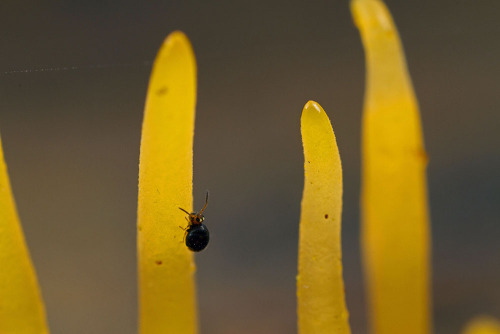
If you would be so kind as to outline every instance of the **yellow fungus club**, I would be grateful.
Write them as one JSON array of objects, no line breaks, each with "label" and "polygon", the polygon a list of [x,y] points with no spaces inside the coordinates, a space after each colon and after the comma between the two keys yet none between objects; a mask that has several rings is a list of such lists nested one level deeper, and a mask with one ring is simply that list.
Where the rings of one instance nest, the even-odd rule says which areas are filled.
[{"label": "yellow fungus club", "polygon": [[367,286],[371,332],[378,334],[423,334],[431,332],[430,273],[430,241],[425,168],[427,161],[424,149],[418,108],[398,34],[390,13],[381,0],[351,0],[352,15],[361,35],[365,50],[367,75],[363,123],[362,155],[363,159],[362,194],[362,250]]},{"label": "yellow fungus club", "polygon": [[178,207],[192,211],[193,144],[196,94],[196,62],[190,42],[182,32],[173,32],[167,38],[160,49],[153,66],[146,101],[143,124],[140,154],[138,214],[138,264],[139,286],[139,325],[141,334],[175,333],[180,334],[197,334],[197,315],[195,293],[195,267],[192,254],[183,243],[184,231],[178,226],[186,226],[185,215]]},{"label": "yellow fungus club", "polygon": [[12,192],[3,153],[2,145],[0,139],[0,269],[0,333],[33,334],[45,334],[49,332],[46,321],[45,311],[36,276],[25,241]]},{"label": "yellow fungus club", "polygon": [[483,316],[472,320],[464,329],[463,334],[500,334],[500,322],[496,319],[489,317]]},{"label": "yellow fungus club", "polygon": [[298,324],[299,334],[329,333],[342,334],[350,333],[348,321],[348,313],[345,305],[344,286],[342,275],[341,246],[342,178],[342,171],[339,153],[335,138],[329,118],[319,104],[310,100],[304,107],[301,119],[301,129],[305,160],[304,165],[305,173],[304,188],[301,209],[299,243],[297,287],[298,309]]}]

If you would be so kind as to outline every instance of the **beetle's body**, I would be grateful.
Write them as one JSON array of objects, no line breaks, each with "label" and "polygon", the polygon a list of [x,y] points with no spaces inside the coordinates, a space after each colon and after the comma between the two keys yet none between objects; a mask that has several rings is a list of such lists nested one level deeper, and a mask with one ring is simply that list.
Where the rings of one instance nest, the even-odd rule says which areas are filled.
[{"label": "beetle's body", "polygon": [[186,232],[185,243],[188,248],[192,251],[197,252],[201,251],[207,247],[209,240],[209,232],[207,227],[203,224],[197,224],[195,225],[190,225]]}]

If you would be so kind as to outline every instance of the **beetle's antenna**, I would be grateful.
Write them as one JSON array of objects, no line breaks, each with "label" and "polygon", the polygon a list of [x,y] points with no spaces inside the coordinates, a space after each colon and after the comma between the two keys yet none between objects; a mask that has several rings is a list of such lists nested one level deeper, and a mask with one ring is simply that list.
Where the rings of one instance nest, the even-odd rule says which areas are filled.
[{"label": "beetle's antenna", "polygon": [[186,211],[186,210],[179,207],[179,209],[186,213],[186,214],[190,215],[190,213]]},{"label": "beetle's antenna", "polygon": [[207,190],[206,197],[206,202],[204,206],[200,212],[199,213],[199,214],[203,214],[202,213],[205,209],[207,207],[208,201],[209,192]]}]

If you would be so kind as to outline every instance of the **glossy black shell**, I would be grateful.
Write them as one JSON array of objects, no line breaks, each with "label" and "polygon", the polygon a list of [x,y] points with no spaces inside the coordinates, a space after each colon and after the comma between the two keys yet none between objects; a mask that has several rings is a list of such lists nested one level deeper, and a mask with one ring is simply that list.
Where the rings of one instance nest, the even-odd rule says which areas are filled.
[{"label": "glossy black shell", "polygon": [[192,225],[188,228],[186,236],[185,241],[186,246],[192,251],[197,252],[201,251],[207,247],[209,240],[209,232],[207,227],[203,224],[198,225]]}]

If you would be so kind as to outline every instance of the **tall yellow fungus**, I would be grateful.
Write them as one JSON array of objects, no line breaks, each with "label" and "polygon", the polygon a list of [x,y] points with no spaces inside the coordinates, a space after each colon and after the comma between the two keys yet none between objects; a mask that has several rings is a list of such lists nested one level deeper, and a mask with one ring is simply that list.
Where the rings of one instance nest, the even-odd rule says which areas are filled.
[{"label": "tall yellow fungus", "polygon": [[305,161],[304,165],[305,173],[304,188],[301,208],[299,246],[297,286],[298,308],[298,334],[314,334],[318,333],[345,334],[351,333],[348,321],[348,312],[345,305],[344,286],[342,275],[341,248],[342,176],[341,162],[336,141],[329,118],[319,104],[310,100],[304,107],[301,119],[301,129]]},{"label": "tall yellow fungus", "polygon": [[426,172],[427,157],[424,148],[418,107],[398,33],[388,10],[381,0],[351,0],[351,9],[354,20],[360,32],[365,51],[367,76],[363,122],[362,154],[363,158],[362,197],[362,247],[367,286],[371,332],[378,334],[423,334],[431,332],[430,273],[430,239],[427,203]]},{"label": "tall yellow fungus", "polygon": [[49,332],[46,321],[45,310],[35,272],[24,237],[11,188],[0,139],[0,333],[13,334],[45,334]]},{"label": "tall yellow fungus", "polygon": [[167,37],[158,54],[154,63],[147,94],[142,132],[139,173],[138,230],[139,312],[139,325],[141,334],[173,333],[180,334],[197,334],[197,316],[195,290],[195,266],[192,254],[183,243],[184,232],[179,226],[186,226],[185,215],[178,207],[191,211],[192,207],[193,147],[196,94],[196,62],[190,43],[186,36],[180,32],[174,32]]}]

